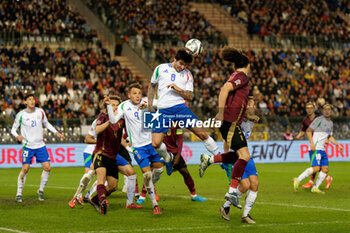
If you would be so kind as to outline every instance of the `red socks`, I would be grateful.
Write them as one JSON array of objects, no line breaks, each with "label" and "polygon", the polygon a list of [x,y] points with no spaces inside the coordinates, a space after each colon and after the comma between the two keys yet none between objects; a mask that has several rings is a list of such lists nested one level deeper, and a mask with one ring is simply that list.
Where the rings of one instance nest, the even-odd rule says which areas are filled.
[{"label": "red socks", "polygon": [[238,157],[237,153],[235,152],[228,152],[220,154],[214,156],[214,163],[218,163],[220,162],[229,164],[233,164],[237,161]]},{"label": "red socks", "polygon": [[99,200],[100,204],[101,203],[106,199],[106,192],[107,194],[106,188],[104,184],[99,184],[101,185],[97,185],[97,193]]},{"label": "red socks", "polygon": [[187,175],[189,176],[184,177],[184,181],[186,185],[191,193],[192,194],[194,195],[196,193],[195,188],[194,182],[191,176],[192,175]]},{"label": "red socks", "polygon": [[230,187],[235,188],[237,188],[238,185],[244,172],[245,168],[248,162],[242,159],[237,159],[239,160],[235,163],[232,174]]}]

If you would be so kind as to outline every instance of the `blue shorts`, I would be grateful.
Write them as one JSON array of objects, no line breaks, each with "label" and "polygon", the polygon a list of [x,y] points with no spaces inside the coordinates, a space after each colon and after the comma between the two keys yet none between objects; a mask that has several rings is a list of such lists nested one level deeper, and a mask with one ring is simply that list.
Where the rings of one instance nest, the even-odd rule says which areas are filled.
[{"label": "blue shorts", "polygon": [[316,153],[314,158],[312,162],[312,158],[313,152],[311,151],[309,151],[309,153],[311,164],[312,167],[319,166],[329,166],[328,157],[325,151],[321,150],[316,150]]},{"label": "blue shorts", "polygon": [[[159,109],[159,113],[161,113],[160,118],[159,116],[160,124],[158,128],[152,129],[152,133],[167,133],[168,131],[171,127],[171,123],[172,121],[183,122],[185,128],[190,128],[195,126],[194,124],[198,119],[196,115],[189,109],[189,107],[184,104],[180,104],[169,108],[163,109]],[[191,122],[191,125],[186,125],[186,122]]]},{"label": "blue shorts", "polygon": [[250,176],[252,175],[257,176],[258,176],[254,161],[253,161],[252,157],[248,162],[245,168],[244,174],[243,175],[241,179],[241,180],[246,179]]},{"label": "blue shorts", "polygon": [[160,162],[164,163],[164,162],[163,158],[159,155],[157,153],[153,147],[152,144],[148,144],[148,145],[142,147],[134,148],[133,154],[136,161],[139,164],[140,168],[148,167],[149,166],[154,162]]},{"label": "blue shorts", "polygon": [[34,149],[24,148],[22,152],[22,164],[32,164],[33,155],[34,156],[36,157],[36,161],[37,163],[50,162],[50,160],[48,152],[46,148],[46,146],[44,146],[44,147],[36,149]]},{"label": "blue shorts", "polygon": [[116,158],[116,162],[117,166],[123,166],[130,165],[122,156],[118,154]]},{"label": "blue shorts", "polygon": [[[252,158],[248,161],[248,162],[245,168],[245,170],[243,175],[241,179],[242,180],[247,178],[252,175],[258,176],[254,161]],[[232,164],[227,164],[223,163],[222,166],[223,169],[225,169],[227,177],[228,177],[229,181],[231,181],[231,179],[233,168]]]},{"label": "blue shorts", "polygon": [[90,168],[90,166],[92,162],[92,154],[86,153],[82,154],[84,155],[84,167],[89,168]]}]

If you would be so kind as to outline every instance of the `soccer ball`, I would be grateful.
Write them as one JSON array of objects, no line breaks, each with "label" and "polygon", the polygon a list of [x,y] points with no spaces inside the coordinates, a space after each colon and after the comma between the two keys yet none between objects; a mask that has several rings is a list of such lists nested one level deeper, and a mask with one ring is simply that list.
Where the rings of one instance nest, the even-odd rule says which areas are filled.
[{"label": "soccer ball", "polygon": [[187,53],[193,56],[196,56],[200,54],[201,53],[203,48],[202,45],[201,41],[197,39],[191,39],[188,41],[187,42],[185,46],[185,49]]}]

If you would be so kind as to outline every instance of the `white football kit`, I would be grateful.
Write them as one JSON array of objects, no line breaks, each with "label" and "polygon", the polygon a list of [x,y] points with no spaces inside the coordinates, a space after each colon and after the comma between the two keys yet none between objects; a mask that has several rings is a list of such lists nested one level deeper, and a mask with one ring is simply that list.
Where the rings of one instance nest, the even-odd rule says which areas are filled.
[{"label": "white football kit", "polygon": [[[148,104],[147,97],[141,99],[139,104],[135,105],[129,100],[122,102],[118,107],[117,114],[114,120],[110,118],[111,122],[118,121],[123,117],[125,118],[125,122],[127,131],[132,147],[142,147],[148,145],[152,143],[152,131],[144,129],[143,124],[143,111],[145,110],[139,109],[140,104]],[[112,110],[110,105],[107,106],[109,116],[113,115]]]},{"label": "white football kit", "polygon": [[24,140],[22,140],[22,144],[27,148],[32,149],[36,149],[44,147],[45,143],[43,137],[43,125],[49,130],[56,135],[57,131],[48,121],[45,112],[40,108],[35,108],[33,113],[30,113],[25,109],[21,111],[17,114],[11,130],[11,134],[15,137],[19,136],[17,130],[20,126],[21,134],[24,138]]},{"label": "white football kit", "polygon": [[173,106],[185,103],[185,100],[176,90],[166,87],[171,84],[176,84],[180,88],[185,91],[193,91],[193,77],[190,71],[186,68],[180,72],[177,72],[171,65],[171,63],[159,64],[154,71],[151,79],[151,83],[158,84],[158,101],[157,108],[162,109],[169,108]]},{"label": "white football kit", "polygon": [[314,130],[313,135],[313,141],[315,145],[316,149],[316,150],[320,150],[324,151],[325,149],[325,143],[329,136],[332,136],[333,128],[333,123],[331,120],[327,120],[324,116],[318,116],[320,117],[316,117],[312,122],[309,127]]}]

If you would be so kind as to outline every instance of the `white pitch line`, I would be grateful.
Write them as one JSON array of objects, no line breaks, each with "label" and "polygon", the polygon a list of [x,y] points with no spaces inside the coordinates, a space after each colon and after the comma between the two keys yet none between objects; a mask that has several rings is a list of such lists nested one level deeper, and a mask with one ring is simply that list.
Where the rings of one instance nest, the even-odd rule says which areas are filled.
[{"label": "white pitch line", "polygon": [[28,233],[30,232],[19,231],[21,230],[12,229],[8,228],[0,227],[0,230],[12,232],[21,233]]},{"label": "white pitch line", "polygon": [[350,222],[342,221],[322,221],[320,222],[302,222],[290,223],[268,224],[249,224],[251,225],[244,224],[237,226],[228,225],[226,226],[220,226],[216,225],[210,226],[202,226],[188,227],[158,228],[141,228],[137,229],[133,228],[134,229],[112,230],[99,231],[77,232],[79,233],[94,233],[113,232],[117,233],[132,232],[145,232],[162,231],[160,232],[169,231],[186,231],[191,230],[212,229],[222,229],[231,228],[235,229],[244,228],[267,227],[291,226],[306,225],[328,224],[349,224],[350,226]]},{"label": "white pitch line", "polygon": [[[305,205],[291,204],[279,203],[261,202],[257,202],[254,204],[261,205],[266,205],[281,206],[285,207],[304,208],[319,209],[324,210],[339,211],[346,212],[350,212],[350,209],[335,208],[331,207],[315,206]],[[161,196],[169,197],[173,198],[177,198],[188,199],[190,200],[190,196],[178,195],[161,194]],[[46,186],[46,188],[59,189],[72,190],[76,190],[76,188],[72,187],[49,186]],[[213,201],[224,201],[224,199],[212,198],[207,198],[208,200]],[[34,187],[39,187],[39,185],[35,185],[29,184],[25,186]],[[15,185],[9,185],[12,186],[17,186]]]},{"label": "white pitch line", "polygon": [[[340,211],[349,212],[350,210],[350,209],[345,209],[328,207],[316,206],[303,205],[291,204],[278,203],[262,202],[257,202],[254,204],[262,205],[266,205],[283,206],[287,207],[304,208],[311,208],[316,209],[329,210]],[[188,196],[179,196],[175,195],[161,194],[161,196],[171,197],[175,198],[179,198],[190,199],[190,197]],[[208,200],[215,201],[224,201],[224,198],[220,199],[216,198],[207,198]]]}]

